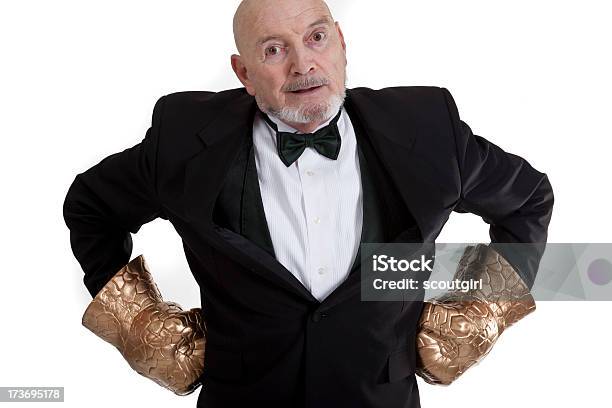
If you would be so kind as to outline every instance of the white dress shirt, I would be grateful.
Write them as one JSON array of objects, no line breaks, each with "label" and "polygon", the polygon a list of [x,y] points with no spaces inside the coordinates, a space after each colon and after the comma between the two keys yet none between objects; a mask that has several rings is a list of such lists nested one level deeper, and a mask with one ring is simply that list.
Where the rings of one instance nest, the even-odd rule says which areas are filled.
[{"label": "white dress shirt", "polygon": [[[346,111],[343,109],[337,124],[341,139],[341,146],[337,161],[321,155],[313,148],[307,147],[299,158],[287,168],[281,160],[276,149],[276,134],[257,111],[253,125],[253,141],[257,172],[265,214],[277,260],[283,265],[320,301],[324,299],[347,278],[359,247],[362,227],[363,208],[361,179],[354,128]],[[280,131],[301,133],[277,119],[270,117]],[[327,125],[331,118],[316,129]]]}]

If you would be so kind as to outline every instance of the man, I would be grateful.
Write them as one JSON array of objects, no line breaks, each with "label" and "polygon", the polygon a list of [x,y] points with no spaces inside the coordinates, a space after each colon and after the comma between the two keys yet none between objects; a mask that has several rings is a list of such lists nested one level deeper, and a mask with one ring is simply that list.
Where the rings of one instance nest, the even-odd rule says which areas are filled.
[{"label": "man", "polygon": [[[92,297],[107,289],[111,277],[131,259],[131,234],[158,216],[170,221],[182,239],[188,263],[201,291],[202,317],[206,326],[206,350],[198,406],[210,408],[250,405],[288,407],[420,407],[415,375],[417,328],[425,311],[423,302],[360,302],[360,242],[434,242],[452,211],[473,212],[489,223],[492,242],[545,242],[554,199],[548,178],[519,157],[507,153],[472,132],[460,118],[449,91],[433,87],[388,88],[377,91],[366,88],[345,89],[346,45],[340,27],[322,0],[244,0],[234,17],[234,33],[239,55],[231,56],[231,66],[244,87],[222,92],[183,92],[163,96],[155,105],[151,127],[142,143],[109,157],[75,178],[64,203],[64,215],[71,234],[71,247],[85,273],[84,281]],[[516,269],[524,283],[522,297],[532,286],[540,253]],[[439,349],[440,330],[423,340],[424,347]]]}]

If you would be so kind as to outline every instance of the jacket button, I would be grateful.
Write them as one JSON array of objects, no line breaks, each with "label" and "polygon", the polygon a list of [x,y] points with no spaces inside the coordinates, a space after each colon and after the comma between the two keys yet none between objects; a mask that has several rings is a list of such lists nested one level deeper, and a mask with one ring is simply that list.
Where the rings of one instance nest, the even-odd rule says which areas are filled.
[{"label": "jacket button", "polygon": [[314,312],[312,316],[312,321],[316,323],[320,321],[321,319],[326,317],[328,313]]}]

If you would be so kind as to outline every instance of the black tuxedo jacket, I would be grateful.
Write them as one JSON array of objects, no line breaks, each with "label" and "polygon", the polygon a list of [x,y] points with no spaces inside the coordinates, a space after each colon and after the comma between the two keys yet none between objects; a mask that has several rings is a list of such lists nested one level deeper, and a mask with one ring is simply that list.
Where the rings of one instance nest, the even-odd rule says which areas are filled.
[{"label": "black tuxedo jacket", "polygon": [[[198,406],[209,408],[250,405],[273,407],[420,407],[415,375],[415,334],[423,302],[360,302],[359,279],[348,279],[320,303],[273,256],[243,236],[217,224],[213,216],[222,188],[245,139],[251,136],[252,119],[256,106],[253,98],[242,88],[220,92],[179,92],[161,97],[154,107],[152,124],[141,143],[108,157],[75,178],[67,194],[63,209],[73,252],[85,273],[84,282],[92,297],[131,257],[133,234],[144,224],[159,217],[170,221],[182,239],[188,264],[200,288],[203,314],[207,324],[206,359]],[[447,89],[431,87],[400,87],[375,90],[364,88],[348,89],[345,107],[367,143],[363,152],[381,181],[379,191],[387,220],[386,242],[434,241],[452,211],[475,213],[490,225],[491,242],[546,242],[554,195],[546,175],[535,170],[522,158],[506,152],[473,132],[459,117],[455,104]],[[535,253],[528,261],[515,263],[528,287],[532,287],[541,253]]]}]

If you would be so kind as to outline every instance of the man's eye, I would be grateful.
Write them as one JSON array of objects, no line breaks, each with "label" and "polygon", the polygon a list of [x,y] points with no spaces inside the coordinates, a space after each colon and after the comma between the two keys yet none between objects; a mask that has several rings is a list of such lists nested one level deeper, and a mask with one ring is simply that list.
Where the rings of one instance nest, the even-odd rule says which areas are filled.
[{"label": "man's eye", "polygon": [[265,53],[266,56],[273,56],[277,55],[281,53],[282,49],[280,46],[271,46],[266,48]]},{"label": "man's eye", "polygon": [[326,37],[326,34],[323,32],[318,32],[314,34],[313,35],[312,37],[315,42],[319,42],[323,41]]}]

